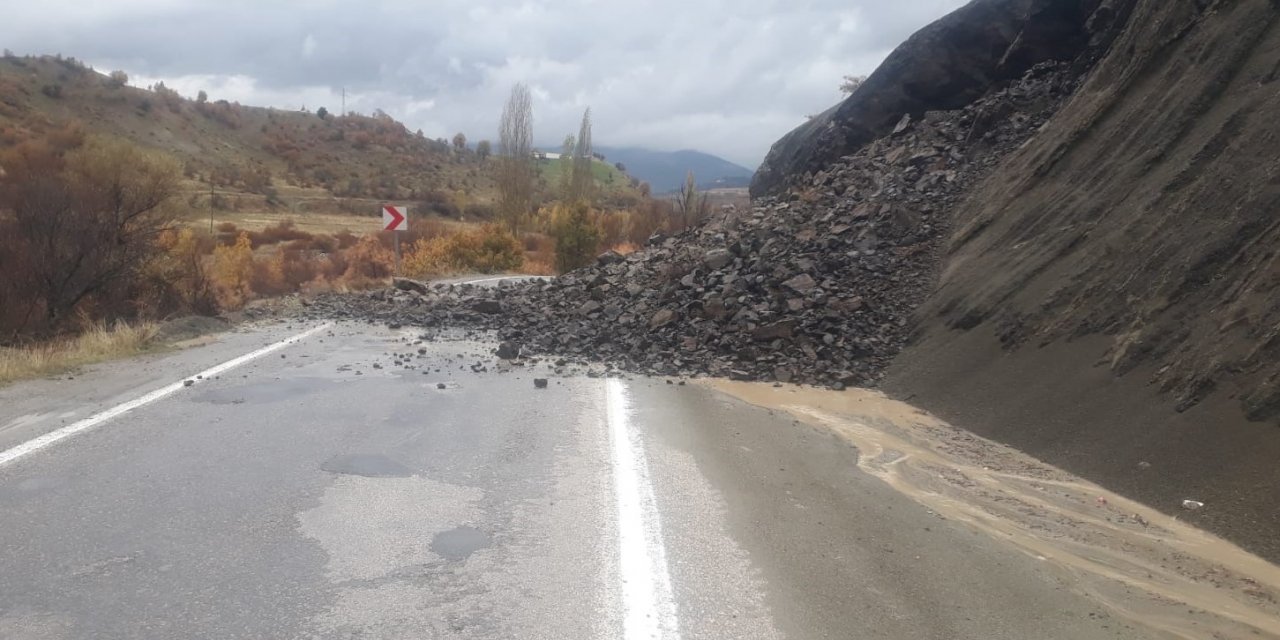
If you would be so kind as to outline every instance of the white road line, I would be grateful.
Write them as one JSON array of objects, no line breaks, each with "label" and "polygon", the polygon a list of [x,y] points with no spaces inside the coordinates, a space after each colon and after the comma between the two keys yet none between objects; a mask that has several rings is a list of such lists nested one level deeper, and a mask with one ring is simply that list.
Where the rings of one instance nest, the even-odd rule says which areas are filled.
[{"label": "white road line", "polygon": [[546,280],[551,278],[546,276],[514,274],[476,279],[460,280],[451,284],[478,284],[487,282],[500,281],[504,280],[513,281]]},{"label": "white road line", "polygon": [[218,365],[146,394],[133,400],[120,404],[82,420],[76,422],[13,447],[0,453],[0,466],[49,446],[57,442],[91,429],[116,417],[170,395],[183,388],[186,380],[193,380],[198,383],[204,381],[262,356],[273,352],[300,341],[334,325],[326,323]]},{"label": "white road line", "polygon": [[488,282],[506,280],[510,280],[520,277],[518,276],[499,276],[497,277],[491,277],[479,279],[461,281],[457,284],[478,284]]},{"label": "white road line", "polygon": [[618,516],[620,589],[622,597],[624,640],[679,640],[678,621],[657,507],[642,443],[630,427],[629,400],[625,385],[620,379],[608,379],[606,383],[606,409],[611,445]]}]

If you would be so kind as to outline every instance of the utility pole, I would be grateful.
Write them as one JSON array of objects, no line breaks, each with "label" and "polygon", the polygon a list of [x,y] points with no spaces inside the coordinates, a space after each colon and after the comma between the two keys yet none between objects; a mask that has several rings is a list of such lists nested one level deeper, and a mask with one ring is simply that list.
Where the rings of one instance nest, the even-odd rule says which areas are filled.
[{"label": "utility pole", "polygon": [[345,86],[341,88],[342,97],[341,102],[342,106],[340,116],[346,116],[345,100],[346,94],[345,90]]},{"label": "utility pole", "polygon": [[214,185],[211,178],[210,183],[210,192],[209,209],[210,213],[209,218],[209,232],[212,237],[214,230]]}]

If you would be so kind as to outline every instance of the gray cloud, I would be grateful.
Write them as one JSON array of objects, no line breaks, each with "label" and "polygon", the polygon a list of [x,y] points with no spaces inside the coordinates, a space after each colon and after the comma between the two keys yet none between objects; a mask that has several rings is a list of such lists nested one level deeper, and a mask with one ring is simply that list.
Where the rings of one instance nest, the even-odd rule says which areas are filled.
[{"label": "gray cloud", "polygon": [[754,167],[777,137],[838,100],[841,75],[869,73],[897,43],[928,22],[963,4],[965,0],[824,0],[787,2],[783,0],[617,2],[604,0],[430,0],[277,0],[273,1],[121,0],[86,3],[81,0],[47,0],[6,9],[0,40],[19,53],[64,53],[108,69],[122,68],[144,84],[160,79],[188,95],[204,88],[212,96],[258,105],[338,109],[340,87],[348,90],[348,108],[368,112],[377,107],[436,138],[463,130],[472,140],[491,136],[507,92],[514,82],[528,82],[535,96],[535,138],[551,143],[573,131],[584,107],[592,107],[597,143],[671,150],[694,147]]}]

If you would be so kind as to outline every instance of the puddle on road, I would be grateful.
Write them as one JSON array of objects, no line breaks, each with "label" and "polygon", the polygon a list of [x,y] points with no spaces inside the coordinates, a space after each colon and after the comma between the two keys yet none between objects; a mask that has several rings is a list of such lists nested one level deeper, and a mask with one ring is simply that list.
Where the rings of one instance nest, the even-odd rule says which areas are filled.
[{"label": "puddle on road", "polygon": [[468,526],[461,526],[453,529],[437,533],[430,544],[430,550],[440,556],[450,561],[461,561],[466,559],[474,552],[491,546],[491,539],[489,535],[478,529]]},{"label": "puddle on road", "polygon": [[322,470],[333,473],[375,478],[386,477],[409,477],[414,475],[413,471],[407,467],[381,454],[345,454],[332,457],[320,466]]},{"label": "puddle on road", "polygon": [[1174,638],[1198,639],[1280,637],[1280,568],[1224,540],[1021,453],[941,421],[920,410],[871,390],[831,391],[711,379],[703,384],[757,406],[787,412],[804,422],[829,429],[859,448],[859,468],[948,519],[960,521],[1016,546],[1067,577],[1073,585],[1118,614]]}]

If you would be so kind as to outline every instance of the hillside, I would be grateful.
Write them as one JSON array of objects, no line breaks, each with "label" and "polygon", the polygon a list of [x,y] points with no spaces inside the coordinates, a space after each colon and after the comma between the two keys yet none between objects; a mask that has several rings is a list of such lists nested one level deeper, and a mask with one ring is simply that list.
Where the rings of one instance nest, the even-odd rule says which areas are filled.
[{"label": "hillside", "polygon": [[[592,171],[597,189],[603,206],[625,207],[634,205],[639,194],[638,180],[627,173],[618,169],[610,162],[594,159],[592,163]],[[562,181],[566,171],[570,169],[570,165],[562,160],[557,153],[536,160],[536,167],[540,188],[544,193],[553,194]]]},{"label": "hillside", "polygon": [[[8,56],[0,59],[0,147],[57,131],[109,134],[167,152],[182,160],[193,204],[206,207],[211,186],[219,207],[304,211],[367,210],[375,201],[392,200],[415,203],[448,216],[470,205],[487,205],[496,198],[491,163],[470,148],[459,150],[442,140],[432,140],[377,111],[373,116],[299,112],[247,106],[214,99],[188,99],[161,85],[148,90],[133,87],[88,68],[72,58]],[[605,196],[635,196],[628,179],[606,180]],[[611,168],[606,178],[617,178]]]},{"label": "hillside", "polygon": [[[964,190],[964,197],[933,218],[947,229],[933,259],[937,281],[919,294],[907,345],[888,367],[885,387],[983,435],[991,436],[1240,541],[1273,559],[1280,558],[1280,482],[1274,462],[1280,454],[1280,350],[1275,258],[1280,235],[1274,142],[1277,136],[1277,4],[1263,0],[1218,2],[978,0],[924,29],[900,46],[854,95],[776,143],[753,183],[753,194],[792,198],[817,191],[850,189],[840,159],[855,154],[904,154],[915,159],[904,177],[926,183],[939,173],[938,155],[972,154],[972,144],[1005,139],[990,123],[1013,117],[1036,134],[1005,156],[992,157],[988,176]],[[962,143],[922,148],[908,137],[918,122],[946,121],[943,112],[1009,85],[1009,78],[1038,71],[1047,60],[1065,63],[1079,76],[1061,110],[1041,124],[1028,115],[1045,103],[1035,92],[974,114]],[[1211,505],[1194,513],[1182,512],[1184,498]],[[939,204],[926,199],[910,207],[918,212]]]},{"label": "hillside", "polygon": [[163,86],[150,91],[123,85],[68,58],[10,57],[0,59],[0,144],[8,144],[74,123],[87,132],[110,134],[171,153],[183,161],[187,178],[229,190],[272,196],[287,188],[314,189],[334,197],[413,200],[432,190],[462,191],[485,195],[492,190],[491,181],[474,154],[454,153],[448,145],[417,135],[385,115],[336,117],[245,106],[220,100],[206,101],[187,100]]},{"label": "hillside", "polygon": [[1065,108],[1025,147],[1012,156],[956,210],[937,293],[921,308],[917,342],[896,364],[888,386],[961,422],[1171,511],[1188,497],[1210,506],[1185,516],[1280,560],[1280,481],[1275,460],[1280,459],[1280,272],[1275,259],[1280,246],[1280,182],[1274,149],[1280,132],[1277,51],[1280,47],[1280,7],[1266,0],[1205,3],[1142,1],[1112,3],[1134,11],[1126,30]]},{"label": "hillside", "polygon": [[689,150],[665,152],[634,148],[597,147],[596,151],[606,156],[610,163],[622,163],[629,174],[650,184],[654,193],[665,193],[677,190],[685,181],[688,172],[693,172],[701,187],[708,188],[745,186],[752,174],[751,170],[710,154]]}]

